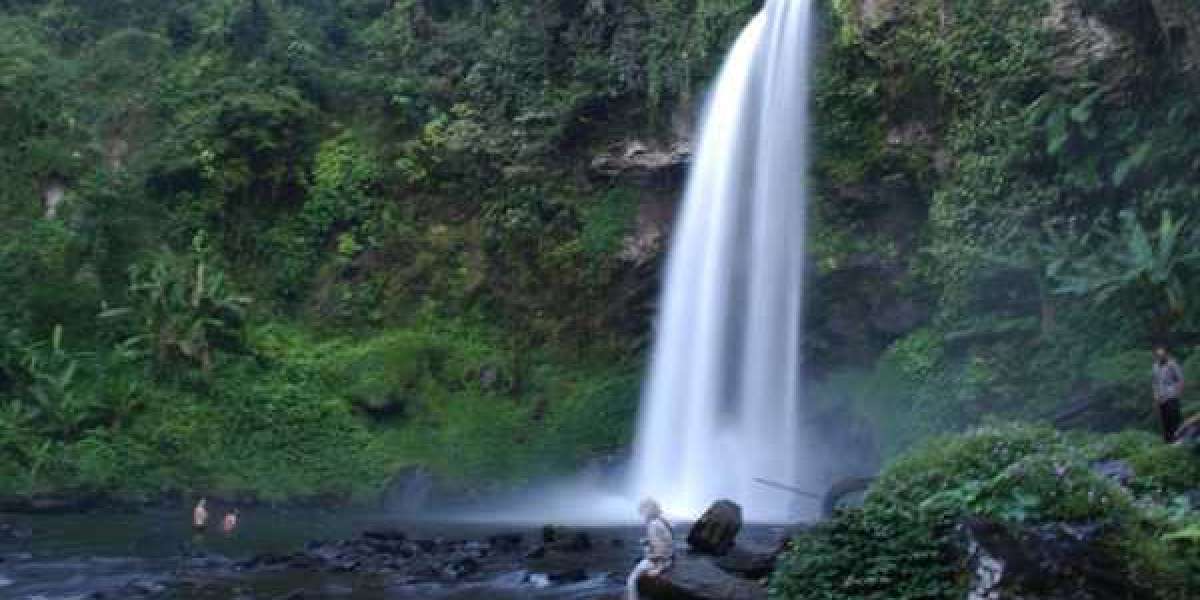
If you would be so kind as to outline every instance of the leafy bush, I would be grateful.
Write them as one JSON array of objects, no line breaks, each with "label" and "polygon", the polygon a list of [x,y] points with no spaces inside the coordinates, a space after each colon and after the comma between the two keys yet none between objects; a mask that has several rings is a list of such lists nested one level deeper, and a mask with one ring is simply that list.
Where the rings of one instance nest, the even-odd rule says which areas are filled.
[{"label": "leafy bush", "polygon": [[240,347],[245,307],[252,301],[231,291],[224,272],[212,266],[202,234],[194,239],[193,255],[182,259],[170,256],[160,256],[149,266],[134,265],[130,272],[129,296],[134,306],[105,309],[100,316],[107,319],[131,318],[133,335],[120,343],[124,351],[145,352],[164,365],[176,360],[198,366],[206,373],[212,371],[216,350],[236,350]]},{"label": "leafy bush", "polygon": [[[1167,448],[1140,433],[1109,437],[1082,434],[1066,435],[1046,428],[1023,425],[988,425],[965,434],[929,439],[887,467],[870,491],[862,508],[839,513],[833,520],[797,537],[779,564],[770,586],[774,598],[866,599],[963,598],[970,577],[953,527],[965,516],[983,516],[1013,527],[1059,522],[1107,524],[1109,528],[1099,547],[1122,558],[1128,568],[1124,575],[1160,598],[1179,598],[1194,579],[1195,552],[1175,550],[1161,535],[1186,524],[1195,512],[1184,508],[1171,515],[1160,499],[1197,483],[1195,459],[1179,448]],[[1136,475],[1129,492],[1090,469],[1093,460],[1119,458],[1135,463]]]}]

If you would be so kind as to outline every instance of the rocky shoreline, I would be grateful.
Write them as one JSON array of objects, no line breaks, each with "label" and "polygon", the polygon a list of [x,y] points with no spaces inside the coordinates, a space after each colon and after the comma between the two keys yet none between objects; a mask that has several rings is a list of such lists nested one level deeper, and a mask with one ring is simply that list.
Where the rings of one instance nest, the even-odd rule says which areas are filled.
[{"label": "rocky shoreline", "polygon": [[[220,544],[206,544],[202,536],[168,556],[158,556],[156,568],[134,567],[70,588],[70,597],[92,600],[142,599],[203,600],[209,599],[270,600],[340,597],[355,600],[374,598],[481,598],[620,599],[627,574],[639,558],[638,527],[583,528],[546,527],[473,537],[445,538],[379,525],[344,539],[312,540],[285,551],[259,552],[240,559],[219,551]],[[765,583],[790,532],[784,529],[741,531],[740,512],[727,507],[716,527],[707,514],[691,528],[686,547],[682,542],[686,529],[677,527],[678,553],[675,566],[663,576],[643,579],[641,586],[645,598],[671,600],[757,600],[766,597]],[[30,553],[0,552],[0,571],[20,580],[22,572],[46,568],[48,557]],[[0,529],[1,539],[14,542],[35,537],[40,533],[12,525]],[[71,558],[57,566],[69,570],[71,561],[117,561],[126,559]]]}]

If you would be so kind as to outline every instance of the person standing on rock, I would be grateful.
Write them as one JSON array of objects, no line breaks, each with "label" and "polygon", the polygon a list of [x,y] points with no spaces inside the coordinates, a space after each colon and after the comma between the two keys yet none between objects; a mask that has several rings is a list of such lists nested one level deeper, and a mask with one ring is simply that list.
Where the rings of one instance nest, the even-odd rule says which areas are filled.
[{"label": "person standing on rock", "polygon": [[644,555],[627,580],[627,600],[639,600],[638,581],[644,575],[659,576],[672,566],[674,555],[674,539],[670,524],[663,518],[661,508],[654,499],[644,499],[639,506],[639,512],[646,524],[647,534],[643,541]]},{"label": "person standing on rock", "polygon": [[1170,356],[1165,345],[1159,344],[1154,347],[1154,363],[1152,369],[1152,382],[1155,404],[1159,414],[1165,442],[1172,443],[1175,439],[1175,435],[1182,422],[1181,399],[1185,382],[1182,370],[1174,358]]}]

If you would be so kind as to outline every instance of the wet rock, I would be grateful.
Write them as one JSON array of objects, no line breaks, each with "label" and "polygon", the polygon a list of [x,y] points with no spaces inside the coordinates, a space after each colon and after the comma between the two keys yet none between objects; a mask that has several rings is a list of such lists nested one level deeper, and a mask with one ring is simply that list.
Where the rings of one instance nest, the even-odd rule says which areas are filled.
[{"label": "wet rock", "polygon": [[537,588],[543,588],[548,587],[552,584],[548,575],[543,573],[531,573],[526,577],[525,582]]},{"label": "wet rock", "polygon": [[733,576],[716,566],[712,559],[698,556],[684,556],[678,558],[672,568],[667,572],[658,576],[643,576],[639,581],[639,590],[643,598],[651,600],[765,600],[767,596],[766,591],[760,586],[752,582]]},{"label": "wet rock", "polygon": [[322,589],[322,596],[348,596],[354,594],[354,588],[346,585],[333,583],[325,585]]},{"label": "wet rock", "polygon": [[1098,17],[1087,12],[1080,0],[1055,0],[1051,3],[1049,15],[1043,20],[1043,25],[1052,35],[1055,41],[1056,54],[1052,62],[1053,73],[1061,79],[1072,80],[1086,74],[1095,65],[1103,66],[1108,86],[1114,87],[1133,75],[1136,67],[1126,59],[1131,55],[1134,44],[1132,37],[1106,24]]},{"label": "wet rock", "polygon": [[559,535],[556,539],[548,543],[547,547],[551,550],[558,552],[579,553],[591,550],[593,546],[591,538],[589,534],[585,532],[573,532]]},{"label": "wet rock", "polygon": [[576,583],[586,581],[588,578],[587,572],[582,568],[573,568],[547,574],[547,578],[551,583],[560,585],[565,584]]},{"label": "wet rock", "polygon": [[289,563],[293,557],[288,555],[283,555],[271,553],[263,553],[239,562],[234,565],[241,570],[253,570],[274,567]]},{"label": "wet rock", "polygon": [[1121,460],[1109,460],[1097,462],[1090,466],[1093,472],[1122,486],[1128,486],[1135,477],[1135,472],[1132,466],[1128,462]]},{"label": "wet rock", "polygon": [[184,568],[201,570],[200,569],[210,570],[228,568],[234,566],[235,563],[230,559],[221,555],[207,554],[202,554],[185,559],[183,564]]},{"label": "wet rock", "polygon": [[591,169],[594,173],[607,177],[648,177],[665,174],[670,175],[680,175],[691,160],[691,150],[687,143],[678,140],[667,147],[660,147],[636,140],[613,144],[606,153],[595,157],[591,163]]},{"label": "wet rock", "polygon": [[488,538],[488,542],[495,551],[503,553],[508,552],[515,552],[521,548],[524,538],[523,534],[515,533],[494,535]]},{"label": "wet rock", "polygon": [[871,33],[877,33],[882,30],[887,29],[897,24],[899,20],[901,3],[899,0],[860,0],[859,11],[859,22],[864,31]]},{"label": "wet rock", "polygon": [[367,547],[372,551],[376,553],[399,555],[407,552],[411,553],[413,546],[402,540],[378,539],[370,539],[365,541]]},{"label": "wet rock", "polygon": [[398,541],[402,542],[407,540],[406,534],[402,531],[395,529],[371,529],[362,532],[361,537],[368,540],[385,541]]},{"label": "wet rock", "polygon": [[442,570],[442,574],[451,579],[462,579],[479,571],[481,566],[479,562],[473,558],[469,557],[463,557],[452,561],[443,566]]},{"label": "wet rock", "polygon": [[543,544],[535,547],[526,553],[524,558],[528,560],[535,560],[544,558],[546,555],[546,548]]},{"label": "wet rock", "polygon": [[1200,8],[1191,0],[1150,0],[1162,34],[1172,52],[1179,56],[1184,70],[1190,72],[1194,76],[1200,75]]},{"label": "wet rock", "polygon": [[469,541],[462,544],[460,551],[474,558],[482,558],[488,556],[491,552],[491,545],[487,543],[478,541]]},{"label": "wet rock", "polygon": [[166,590],[166,586],[158,582],[152,581],[135,581],[129,585],[129,589],[136,593],[147,595],[151,595],[160,593]]},{"label": "wet rock", "polygon": [[83,512],[98,505],[100,500],[96,497],[84,494],[78,495],[38,495],[30,497],[22,496],[0,496],[0,512],[27,514],[59,514]]},{"label": "wet rock", "polygon": [[716,562],[717,566],[726,571],[750,579],[758,579],[768,576],[774,569],[776,560],[783,549],[782,545],[771,547],[739,542],[729,550],[727,554],[718,558]]},{"label": "wet rock", "polygon": [[689,546],[695,551],[711,554],[719,556],[728,552],[733,546],[743,523],[741,506],[729,500],[717,500],[693,526],[690,531],[687,540]]},{"label": "wet rock", "polygon": [[840,480],[831,485],[822,499],[822,515],[827,518],[833,515],[837,509],[861,506],[867,492],[876,479],[872,477],[854,477]]},{"label": "wet rock", "polygon": [[29,527],[20,526],[8,523],[0,523],[0,540],[24,540],[32,537],[32,531]]},{"label": "wet rock", "polygon": [[963,547],[973,576],[968,600],[993,600],[1023,597],[1052,598],[1069,598],[1073,600],[1143,597],[1146,592],[1124,576],[1123,560],[1106,549],[1104,538],[1107,532],[1105,526],[1097,523],[1054,523],[1031,527],[1019,528],[986,519],[972,518],[962,522],[959,527]]}]

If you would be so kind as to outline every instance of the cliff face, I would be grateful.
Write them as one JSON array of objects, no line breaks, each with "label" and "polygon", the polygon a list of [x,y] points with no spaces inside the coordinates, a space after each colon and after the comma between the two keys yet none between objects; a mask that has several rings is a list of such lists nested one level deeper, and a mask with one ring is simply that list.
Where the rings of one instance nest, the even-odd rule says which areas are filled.
[{"label": "cliff face", "polygon": [[[1195,27],[1200,8],[1172,0],[1113,3],[1100,0],[1033,0],[1021,3],[861,0],[830,3],[826,32],[829,48],[817,90],[819,155],[815,171],[821,194],[813,236],[817,243],[812,329],[818,333],[816,362],[868,361],[894,340],[941,315],[968,311],[960,287],[964,279],[994,269],[970,261],[982,251],[974,242],[984,214],[973,208],[998,192],[1006,195],[1050,183],[1033,165],[1010,154],[1018,144],[1039,160],[1059,161],[1038,139],[1045,139],[1047,120],[1033,113],[1049,102],[1078,103],[1094,90],[1102,90],[1088,102],[1100,112],[1148,113],[1164,109],[1166,93],[1181,85],[1170,81],[1195,73]],[[1117,187],[1103,182],[1067,193],[1101,206]],[[1021,290],[1010,290],[1012,303],[1039,305],[1032,282]],[[993,206],[1028,212],[1034,205],[996,197]],[[1090,168],[1109,169],[1120,159],[1094,156]],[[1079,138],[1102,137],[1106,134],[1081,121]],[[1063,153],[1080,158],[1088,153],[1081,140]],[[982,168],[1003,180],[966,179]],[[1031,215],[1020,226],[1038,229],[1037,218]],[[1057,206],[1040,202],[1048,217]],[[1074,203],[1064,198],[1058,208]]]},{"label": "cliff face", "polygon": [[1177,55],[1185,70],[1190,72],[1194,78],[1200,69],[1200,7],[1186,0],[1151,0],[1163,36],[1171,51]]}]

